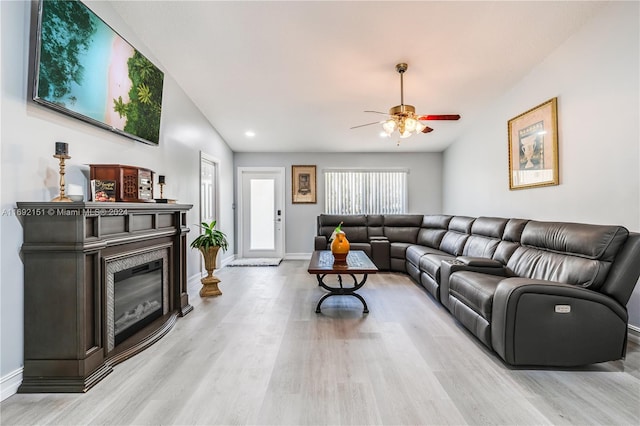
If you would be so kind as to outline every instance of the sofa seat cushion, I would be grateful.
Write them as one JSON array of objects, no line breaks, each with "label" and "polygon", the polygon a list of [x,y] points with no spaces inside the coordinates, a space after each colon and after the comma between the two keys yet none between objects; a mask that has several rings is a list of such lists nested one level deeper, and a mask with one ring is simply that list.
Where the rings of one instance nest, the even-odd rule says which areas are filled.
[{"label": "sofa seat cushion", "polygon": [[438,253],[432,253],[426,254],[420,258],[419,269],[423,272],[427,274],[434,280],[438,283],[440,283],[440,272],[441,264],[443,260],[451,260],[455,259],[455,257],[446,253],[440,252]]},{"label": "sofa seat cushion", "polygon": [[419,245],[412,245],[406,249],[406,260],[412,264],[417,267],[419,266],[420,258],[427,254],[446,254],[439,250]]},{"label": "sofa seat cushion", "polygon": [[406,252],[407,248],[414,244],[409,243],[393,242],[390,245],[390,257],[393,258],[398,258],[405,260]]},{"label": "sofa seat cushion", "polygon": [[459,271],[452,274],[449,279],[449,294],[462,303],[490,322],[493,302],[493,297],[497,287],[500,282],[506,278],[482,273],[467,271]]}]

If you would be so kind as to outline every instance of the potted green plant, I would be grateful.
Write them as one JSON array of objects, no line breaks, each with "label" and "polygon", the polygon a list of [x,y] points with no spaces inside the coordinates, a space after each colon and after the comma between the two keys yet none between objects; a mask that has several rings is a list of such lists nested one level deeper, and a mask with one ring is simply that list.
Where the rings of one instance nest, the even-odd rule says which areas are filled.
[{"label": "potted green plant", "polygon": [[219,279],[212,274],[216,267],[216,260],[219,249],[226,251],[228,247],[228,242],[225,235],[222,231],[214,229],[217,222],[214,220],[209,224],[202,222],[199,226],[204,232],[193,240],[190,246],[192,248],[200,250],[204,258],[205,265],[208,275],[200,280],[203,286],[199,293],[201,297],[213,296],[217,296],[222,294],[218,287]]}]

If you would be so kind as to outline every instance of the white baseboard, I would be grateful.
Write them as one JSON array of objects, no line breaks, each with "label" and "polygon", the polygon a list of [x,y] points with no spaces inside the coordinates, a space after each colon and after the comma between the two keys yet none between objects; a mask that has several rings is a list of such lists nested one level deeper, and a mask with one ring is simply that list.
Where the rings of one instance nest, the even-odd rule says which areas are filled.
[{"label": "white baseboard", "polygon": [[284,257],[285,260],[308,260],[310,259],[312,254],[310,253],[286,253]]},{"label": "white baseboard", "polygon": [[221,263],[220,267],[224,267],[225,266],[234,260],[235,260],[236,256],[235,254],[231,254],[223,258],[221,258]]},{"label": "white baseboard", "polygon": [[1,378],[0,379],[0,402],[15,394],[19,387],[22,382],[23,376],[23,369],[22,367],[14,371]]}]

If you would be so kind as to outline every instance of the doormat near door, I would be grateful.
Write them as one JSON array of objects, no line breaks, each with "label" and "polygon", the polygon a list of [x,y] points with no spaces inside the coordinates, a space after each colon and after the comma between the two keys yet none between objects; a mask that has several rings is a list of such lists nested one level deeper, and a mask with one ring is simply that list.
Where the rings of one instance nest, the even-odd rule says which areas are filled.
[{"label": "doormat near door", "polygon": [[240,259],[236,259],[230,262],[227,266],[237,267],[240,266],[278,266],[282,260],[281,258],[242,258]]}]

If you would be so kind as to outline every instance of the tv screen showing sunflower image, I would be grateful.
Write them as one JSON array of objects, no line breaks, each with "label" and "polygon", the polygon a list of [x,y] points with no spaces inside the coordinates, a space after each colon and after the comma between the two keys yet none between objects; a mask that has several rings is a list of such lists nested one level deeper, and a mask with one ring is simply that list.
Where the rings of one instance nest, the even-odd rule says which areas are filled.
[{"label": "tv screen showing sunflower image", "polygon": [[164,74],[152,63],[118,34],[80,1],[65,1],[43,0],[39,3],[36,38],[33,96],[35,102],[142,142],[157,145],[159,140]]}]

